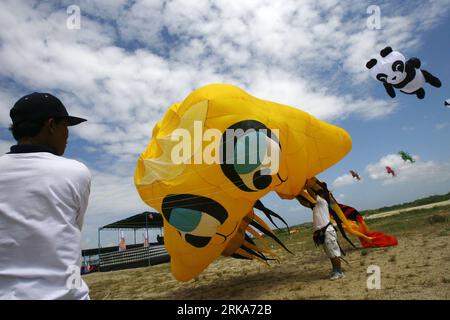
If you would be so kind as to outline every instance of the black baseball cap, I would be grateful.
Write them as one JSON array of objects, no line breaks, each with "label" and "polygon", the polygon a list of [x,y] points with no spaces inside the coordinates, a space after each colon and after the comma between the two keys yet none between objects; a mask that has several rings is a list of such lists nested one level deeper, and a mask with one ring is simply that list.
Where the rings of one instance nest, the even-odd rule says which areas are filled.
[{"label": "black baseball cap", "polygon": [[24,96],[18,100],[10,111],[10,116],[14,125],[24,122],[31,122],[48,119],[49,118],[67,118],[69,126],[73,126],[88,120],[82,118],[71,116],[68,113],[65,107],[59,99],[48,93],[42,93],[34,92],[34,93]]}]

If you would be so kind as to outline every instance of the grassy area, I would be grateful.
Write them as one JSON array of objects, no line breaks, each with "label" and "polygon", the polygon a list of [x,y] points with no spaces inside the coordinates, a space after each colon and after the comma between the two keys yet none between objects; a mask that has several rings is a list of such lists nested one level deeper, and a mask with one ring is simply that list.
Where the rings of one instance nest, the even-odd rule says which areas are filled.
[{"label": "grassy area", "polygon": [[[450,205],[437,208],[411,210],[405,215],[394,215],[394,216],[381,219],[370,220],[369,225],[386,231],[387,232],[393,232],[412,229],[421,226],[429,224],[444,222],[448,222],[448,218],[444,221],[439,221],[439,215],[450,211]],[[308,234],[312,235],[312,223],[309,222],[298,225],[290,226],[290,229],[296,229],[300,230],[300,235]],[[286,228],[282,228],[279,230],[274,230],[274,232],[281,241],[289,240],[295,236],[289,235]],[[438,217],[433,219],[430,215],[432,213]]]},{"label": "grassy area", "polygon": [[394,233],[415,230],[438,223],[448,223],[450,207],[450,205],[437,208],[423,209],[413,210],[406,213],[392,216],[387,218],[370,220],[370,225],[375,229],[377,228],[387,233]]},{"label": "grassy area", "polygon": [[386,207],[384,207],[372,210],[366,210],[360,212],[364,215],[368,215],[380,213],[390,211],[403,209],[415,207],[429,204],[439,202],[450,200],[450,191],[449,193],[442,195],[435,195],[424,198],[418,199],[414,201]]}]

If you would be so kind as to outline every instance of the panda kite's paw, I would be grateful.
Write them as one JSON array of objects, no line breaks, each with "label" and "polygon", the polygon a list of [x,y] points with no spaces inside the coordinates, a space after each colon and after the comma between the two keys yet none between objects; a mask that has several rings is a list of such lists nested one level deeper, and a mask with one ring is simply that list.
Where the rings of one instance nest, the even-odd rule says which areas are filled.
[{"label": "panda kite's paw", "polygon": [[442,85],[441,81],[437,78],[435,77],[431,77],[428,79],[428,83],[433,86],[437,88],[441,87]]},{"label": "panda kite's paw", "polygon": [[436,77],[436,82],[435,87],[439,88],[439,87],[443,86],[442,85],[441,81],[437,78]]},{"label": "panda kite's paw", "polygon": [[424,99],[425,95],[425,91],[422,89],[417,92],[416,93],[418,99]]},{"label": "panda kite's paw", "polygon": [[414,58],[409,59],[408,63],[409,62],[415,67],[413,68],[419,69],[421,66],[421,61],[419,59],[414,57]]},{"label": "panda kite's paw", "polygon": [[393,89],[392,85],[385,83],[383,83],[384,86],[387,93],[391,98],[395,98],[396,94],[395,93],[394,87]]},{"label": "panda kite's paw", "polygon": [[427,71],[422,69],[423,70],[421,70],[425,78],[426,82],[433,86],[438,88],[442,85],[440,80]]}]

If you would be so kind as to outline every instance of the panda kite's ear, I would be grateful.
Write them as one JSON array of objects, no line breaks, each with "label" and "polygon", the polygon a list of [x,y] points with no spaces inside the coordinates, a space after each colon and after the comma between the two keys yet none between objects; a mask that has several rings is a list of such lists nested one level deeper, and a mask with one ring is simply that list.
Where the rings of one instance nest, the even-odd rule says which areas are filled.
[{"label": "panda kite's ear", "polygon": [[392,48],[389,46],[380,51],[381,58],[382,56],[383,58],[390,54],[392,52],[393,52]]},{"label": "panda kite's ear", "polygon": [[374,59],[372,59],[366,63],[366,68],[370,69],[377,64],[377,60],[373,58]]}]

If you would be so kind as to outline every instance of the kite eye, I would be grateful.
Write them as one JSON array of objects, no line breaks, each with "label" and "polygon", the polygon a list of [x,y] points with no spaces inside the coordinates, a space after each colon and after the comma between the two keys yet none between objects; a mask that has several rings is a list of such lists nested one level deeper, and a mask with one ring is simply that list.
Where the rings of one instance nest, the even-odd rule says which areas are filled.
[{"label": "kite eye", "polygon": [[233,163],[235,170],[239,175],[246,174],[253,172],[260,167],[265,157],[267,149],[266,138],[267,136],[261,132],[253,131],[238,138],[235,143],[234,154],[234,161]]},{"label": "kite eye", "polygon": [[162,205],[163,215],[167,222],[178,231],[183,240],[198,248],[206,246],[217,232],[217,230],[225,221],[228,217],[226,210],[218,203],[211,199],[200,196],[185,194],[179,195],[169,195],[164,198]]},{"label": "kite eye", "polygon": [[403,74],[404,69],[404,65],[402,61],[398,60],[396,61],[392,64],[392,70],[395,72],[402,72]]},{"label": "kite eye", "polygon": [[168,221],[170,224],[180,231],[185,232],[190,232],[194,230],[199,224],[201,220],[202,214],[200,211],[186,208],[173,208],[171,212],[170,218]]},{"label": "kite eye", "polygon": [[261,123],[254,120],[245,120],[230,126],[223,135],[222,140],[222,159],[226,160],[221,165],[222,170],[229,180],[230,180],[240,189],[247,192],[252,192],[262,190],[268,187],[272,182],[272,175],[276,173],[280,159],[280,148],[278,140],[274,133]]},{"label": "kite eye", "polygon": [[254,173],[253,180],[254,185],[257,189],[262,190],[268,187],[272,181],[272,180],[271,176],[267,175],[262,175],[260,170]]}]

